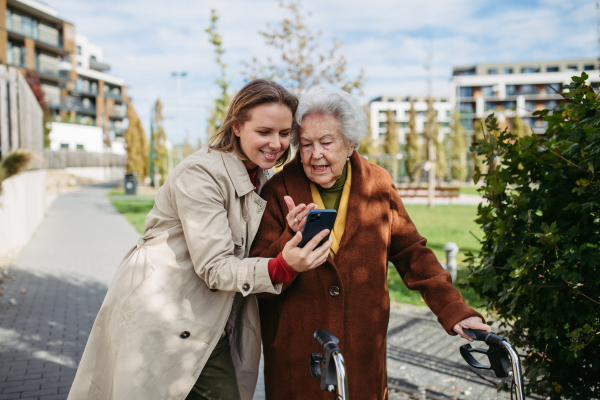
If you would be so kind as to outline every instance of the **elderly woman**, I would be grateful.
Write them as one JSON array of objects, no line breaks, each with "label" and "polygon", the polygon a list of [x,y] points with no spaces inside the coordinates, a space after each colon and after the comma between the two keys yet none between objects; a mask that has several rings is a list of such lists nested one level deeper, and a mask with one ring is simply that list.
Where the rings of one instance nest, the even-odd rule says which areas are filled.
[{"label": "elderly woman", "polygon": [[276,257],[297,230],[301,230],[307,210],[315,204],[320,208],[336,209],[338,213],[332,235],[333,242],[329,257],[321,267],[293,277],[284,284],[280,296],[262,295],[259,303],[263,341],[266,399],[329,399],[331,395],[320,391],[318,383],[310,377],[308,362],[310,353],[320,351],[312,333],[317,329],[326,328],[339,338],[348,371],[350,397],[356,399],[387,399],[386,344],[390,302],[387,286],[388,262],[392,262],[408,288],[419,292],[442,326],[451,335],[458,334],[470,340],[461,329],[465,327],[490,330],[483,322],[483,317],[466,304],[458,290],[453,287],[450,276],[441,266],[410,219],[388,173],[384,169],[371,164],[357,153],[360,140],[367,132],[365,114],[356,100],[343,91],[321,89],[302,96],[295,120],[291,142],[298,150],[295,158],[265,185],[262,194],[267,206],[251,252],[251,256]]}]

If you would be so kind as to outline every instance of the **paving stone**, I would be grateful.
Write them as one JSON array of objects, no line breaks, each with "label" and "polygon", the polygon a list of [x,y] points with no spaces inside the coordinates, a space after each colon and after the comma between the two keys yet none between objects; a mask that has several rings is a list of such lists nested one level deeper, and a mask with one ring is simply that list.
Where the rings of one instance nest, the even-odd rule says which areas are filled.
[{"label": "paving stone", "polygon": [[[111,279],[123,257],[140,236],[126,219],[114,209],[104,194],[111,188],[107,185],[89,187],[61,196],[56,199],[36,232],[8,272],[11,279],[6,279],[3,285],[5,295],[0,298],[0,342],[2,346],[0,353],[0,399],[39,398],[46,400],[65,399],[74,378],[77,366],[96,315],[100,307]],[[18,302],[17,306],[10,305],[7,294],[11,290]],[[26,289],[26,293],[21,294],[20,289]],[[60,388],[64,393],[58,393]]]}]

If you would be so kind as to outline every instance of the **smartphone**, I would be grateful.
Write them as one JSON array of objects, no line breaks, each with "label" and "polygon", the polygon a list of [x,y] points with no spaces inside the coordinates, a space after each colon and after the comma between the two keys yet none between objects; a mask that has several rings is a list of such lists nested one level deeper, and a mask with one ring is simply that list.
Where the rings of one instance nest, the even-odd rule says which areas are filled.
[{"label": "smartphone", "polygon": [[[298,247],[302,248],[316,235],[327,228],[332,232],[337,215],[337,211],[333,209],[317,209],[308,211],[302,233],[302,240]],[[329,236],[328,234],[315,248],[319,247],[328,240]]]}]

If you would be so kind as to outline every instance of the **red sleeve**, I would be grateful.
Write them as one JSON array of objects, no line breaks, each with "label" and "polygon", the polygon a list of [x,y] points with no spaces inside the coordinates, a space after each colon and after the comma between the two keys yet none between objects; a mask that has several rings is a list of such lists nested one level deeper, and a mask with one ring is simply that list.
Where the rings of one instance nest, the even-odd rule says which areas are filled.
[{"label": "red sleeve", "polygon": [[283,258],[282,253],[278,253],[280,254],[275,258],[273,258],[269,261],[268,266],[269,274],[273,284],[286,283],[293,277],[297,276],[299,274],[290,267],[288,265]]}]

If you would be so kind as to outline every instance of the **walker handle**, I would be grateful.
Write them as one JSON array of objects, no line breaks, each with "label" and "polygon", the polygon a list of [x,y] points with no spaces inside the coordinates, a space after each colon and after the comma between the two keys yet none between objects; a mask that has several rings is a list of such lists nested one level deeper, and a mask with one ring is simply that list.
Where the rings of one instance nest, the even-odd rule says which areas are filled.
[{"label": "walker handle", "polygon": [[339,340],[337,337],[330,332],[324,329],[320,329],[314,332],[314,337],[325,352],[327,348],[331,348],[331,352],[340,351],[338,346]]}]

